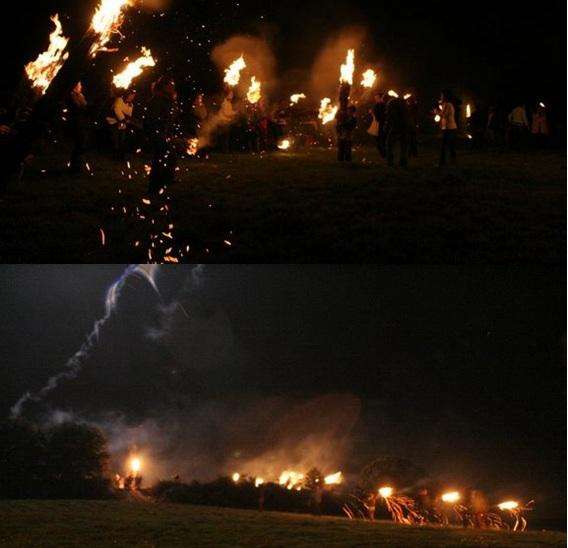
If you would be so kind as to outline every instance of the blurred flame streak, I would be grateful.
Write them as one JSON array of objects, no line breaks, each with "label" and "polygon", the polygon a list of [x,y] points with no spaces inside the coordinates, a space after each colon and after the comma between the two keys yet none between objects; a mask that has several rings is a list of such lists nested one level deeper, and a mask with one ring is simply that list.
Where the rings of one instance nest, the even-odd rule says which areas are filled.
[{"label": "blurred flame streak", "polygon": [[130,62],[122,72],[114,76],[113,83],[117,88],[128,89],[131,84],[133,79],[136,78],[142,74],[145,68],[149,67],[153,67],[157,64],[154,58],[153,58],[150,50],[144,47],[141,48],[142,55],[133,62]]}]

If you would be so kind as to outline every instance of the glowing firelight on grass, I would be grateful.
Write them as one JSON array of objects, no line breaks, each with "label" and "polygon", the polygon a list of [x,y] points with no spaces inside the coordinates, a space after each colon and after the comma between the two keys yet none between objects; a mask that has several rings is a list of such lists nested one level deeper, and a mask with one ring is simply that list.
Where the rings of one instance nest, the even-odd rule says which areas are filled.
[{"label": "glowing firelight on grass", "polygon": [[247,93],[247,99],[249,103],[254,104],[258,103],[260,100],[262,95],[261,92],[261,82],[256,80],[256,76],[252,76],[250,85],[249,89]]},{"label": "glowing firelight on grass", "polygon": [[376,72],[371,69],[367,69],[363,74],[363,78],[361,82],[361,86],[368,89],[373,88],[376,82],[377,78]]},{"label": "glowing firelight on grass", "polygon": [[50,42],[48,49],[39,55],[35,61],[28,63],[25,67],[26,74],[31,82],[33,87],[39,89],[44,95],[52,81],[58,73],[62,66],[69,56],[65,51],[69,41],[63,34],[62,26],[57,14],[50,18],[55,27],[49,38]]},{"label": "glowing firelight on grass", "polygon": [[122,72],[114,76],[113,83],[116,88],[128,89],[130,86],[133,80],[142,74],[145,68],[149,67],[153,67],[157,64],[154,58],[153,58],[150,50],[142,46],[142,55],[133,62],[130,62]]},{"label": "glowing firelight on grass", "polygon": [[353,76],[355,68],[355,49],[348,49],[347,55],[345,64],[342,64],[340,70],[340,83],[352,85],[353,83]]},{"label": "glowing firelight on grass", "polygon": [[91,53],[94,57],[99,51],[103,51],[114,34],[120,34],[120,28],[124,20],[124,10],[134,5],[135,0],[101,0],[96,10],[91,22],[91,30],[99,36],[91,50]]},{"label": "glowing firelight on grass", "polygon": [[225,75],[224,82],[231,87],[235,87],[239,84],[240,80],[241,71],[245,69],[247,66],[243,55],[242,55],[232,63],[229,68],[225,70]]},{"label": "glowing firelight on grass", "polygon": [[318,117],[322,122],[323,126],[335,119],[338,109],[338,107],[331,104],[331,98],[324,98],[321,102]]},{"label": "glowing firelight on grass", "polygon": [[449,492],[442,494],[441,498],[443,502],[450,503],[457,503],[461,498],[460,492],[454,491],[453,492]]}]

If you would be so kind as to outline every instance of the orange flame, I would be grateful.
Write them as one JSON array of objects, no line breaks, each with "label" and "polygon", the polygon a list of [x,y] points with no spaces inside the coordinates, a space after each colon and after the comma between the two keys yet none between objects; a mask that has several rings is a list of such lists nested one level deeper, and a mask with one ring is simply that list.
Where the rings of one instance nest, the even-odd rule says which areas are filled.
[{"label": "orange flame", "polygon": [[322,122],[323,126],[335,119],[338,109],[338,107],[331,104],[331,99],[327,98],[323,98],[321,102],[318,117]]},{"label": "orange flame", "polygon": [[393,488],[389,486],[385,486],[378,489],[378,492],[380,496],[386,499],[387,498],[392,496],[394,492]]},{"label": "orange flame", "polygon": [[50,43],[48,49],[39,55],[35,61],[31,62],[25,66],[26,73],[34,88],[38,89],[44,94],[64,63],[68,59],[69,54],[65,52],[69,39],[64,36],[62,30],[62,26],[57,13],[49,19],[56,25],[54,30],[50,35]]},{"label": "orange flame", "polygon": [[186,152],[189,156],[193,156],[197,155],[199,148],[199,139],[197,138],[189,138],[187,142],[187,147]]},{"label": "orange flame", "polygon": [[500,510],[512,510],[517,509],[519,505],[518,502],[514,501],[506,501],[497,505]]},{"label": "orange flame", "polygon": [[100,0],[100,4],[96,10],[91,22],[91,30],[99,36],[91,50],[91,53],[94,57],[99,51],[103,51],[105,47],[111,39],[114,34],[119,33],[119,30],[124,20],[124,10],[134,4],[135,0]]},{"label": "orange flame", "polygon": [[459,501],[461,498],[460,492],[454,491],[452,492],[448,492],[443,494],[441,498],[443,502],[451,503],[455,503]]},{"label": "orange flame", "polygon": [[251,80],[251,84],[247,93],[247,100],[252,104],[256,104],[261,98],[261,82],[256,80],[255,76],[252,76]]},{"label": "orange flame", "polygon": [[353,76],[355,68],[355,49],[349,49],[347,55],[345,64],[342,64],[340,70],[340,83],[353,84]]},{"label": "orange flame", "polygon": [[240,74],[243,69],[247,66],[242,54],[241,57],[237,59],[231,64],[229,68],[225,70],[225,75],[224,82],[232,87],[238,85],[240,78]]},{"label": "orange flame", "polygon": [[284,139],[277,145],[280,150],[287,150],[289,149],[291,145],[291,141],[288,139]]},{"label": "orange flame", "polygon": [[290,96],[291,105],[296,104],[302,99],[305,99],[306,97],[307,96],[303,93],[297,93]]},{"label": "orange flame", "polygon": [[372,88],[375,84],[377,79],[377,75],[376,74],[372,69],[367,69],[363,74],[363,78],[360,85],[366,88]]},{"label": "orange flame", "polygon": [[301,484],[304,479],[304,474],[289,470],[285,470],[287,471],[282,472],[279,478],[279,484],[286,487],[289,491],[294,488],[301,489]]},{"label": "orange flame", "polygon": [[150,50],[142,46],[142,56],[135,61],[128,64],[126,68],[120,73],[114,76],[113,81],[115,87],[125,89],[129,88],[133,80],[142,74],[145,68],[149,67],[153,67],[157,64],[154,58],[153,58]]},{"label": "orange flame", "polygon": [[343,476],[341,471],[337,472],[324,477],[324,483],[327,485],[336,485],[341,484],[343,480]]}]

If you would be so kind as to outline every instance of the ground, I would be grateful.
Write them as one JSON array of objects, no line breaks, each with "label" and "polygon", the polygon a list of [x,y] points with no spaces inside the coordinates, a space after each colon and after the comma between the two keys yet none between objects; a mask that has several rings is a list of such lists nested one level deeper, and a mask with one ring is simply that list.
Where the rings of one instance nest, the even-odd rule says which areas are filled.
[{"label": "ground", "polygon": [[0,546],[7,547],[122,546],[284,546],[288,547],[316,545],[351,546],[388,546],[409,548],[414,546],[505,547],[566,546],[566,534],[557,532],[538,532],[512,533],[454,528],[424,528],[395,525],[389,522],[365,522],[336,517],[315,517],[310,515],[228,509],[132,501],[0,501]]},{"label": "ground", "polygon": [[[171,233],[178,248],[190,251],[182,260],[196,262],[273,262],[417,264],[462,264],[563,263],[566,246],[566,157],[561,152],[502,153],[478,153],[462,150],[458,167],[436,168],[436,149],[432,145],[406,170],[386,168],[373,148],[358,149],[354,165],[338,165],[331,150],[315,149],[257,156],[241,154],[213,156],[208,162],[183,159],[176,186],[171,188]],[[67,155],[65,148],[40,154],[27,166],[22,180],[11,185],[7,193],[0,197],[0,261],[5,263],[144,262],[147,258],[147,225],[130,217],[135,205],[141,207],[146,187],[144,168],[149,159],[134,155],[129,166],[104,156],[92,154],[88,157],[91,172],[75,178],[63,171]]]}]

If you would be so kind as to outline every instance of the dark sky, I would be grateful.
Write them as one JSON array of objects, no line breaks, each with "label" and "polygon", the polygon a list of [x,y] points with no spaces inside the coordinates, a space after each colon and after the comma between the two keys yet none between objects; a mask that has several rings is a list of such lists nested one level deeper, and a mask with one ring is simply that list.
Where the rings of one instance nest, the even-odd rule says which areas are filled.
[{"label": "dark sky", "polygon": [[[415,459],[435,474],[452,471],[459,476],[508,493],[507,488],[557,504],[565,494],[565,342],[565,272],[548,268],[492,268],[269,266],[208,266],[192,278],[189,267],[163,267],[157,277],[164,304],[179,300],[186,310],[169,316],[170,334],[157,345],[148,338],[149,328],[165,329],[158,311],[159,299],[140,279],[127,282],[115,318],[107,325],[80,378],[55,394],[52,403],[58,407],[92,414],[110,409],[127,414],[135,422],[151,416],[157,409],[191,402],[237,402],[243,408],[263,398],[287,398],[301,401],[331,393],[349,394],[361,400],[361,413],[354,431],[355,460],[363,461],[385,451]],[[0,399],[3,416],[25,390],[40,388],[80,346],[96,319],[102,316],[105,290],[125,269],[121,266],[3,266],[0,302],[4,320],[0,323]]]},{"label": "dark sky", "polygon": [[[189,84],[212,89],[218,84],[207,61],[210,47],[236,33],[247,32],[267,36],[279,61],[279,73],[294,69],[308,69],[325,41],[347,25],[362,25],[369,31],[366,47],[400,85],[417,89],[422,97],[431,100],[443,85],[468,90],[487,101],[503,95],[508,100],[539,98],[557,104],[557,108],[563,109],[566,86],[565,28],[566,4],[563,0],[551,0],[542,5],[527,7],[516,4],[483,0],[468,4],[447,0],[419,1],[415,0],[372,2],[360,0],[336,0],[329,2],[312,0],[223,2],[218,0],[170,0],[164,17],[134,13],[125,27],[126,48],[144,43],[159,54],[162,66],[167,65]],[[24,62],[34,58],[44,47],[48,32],[48,14],[56,12],[70,16],[65,25],[69,33],[78,30],[90,16],[95,1],[48,0],[28,5],[9,3],[5,8],[5,19],[16,34],[3,33],[0,39],[3,51],[10,50],[3,74],[6,89],[14,84]]]}]

